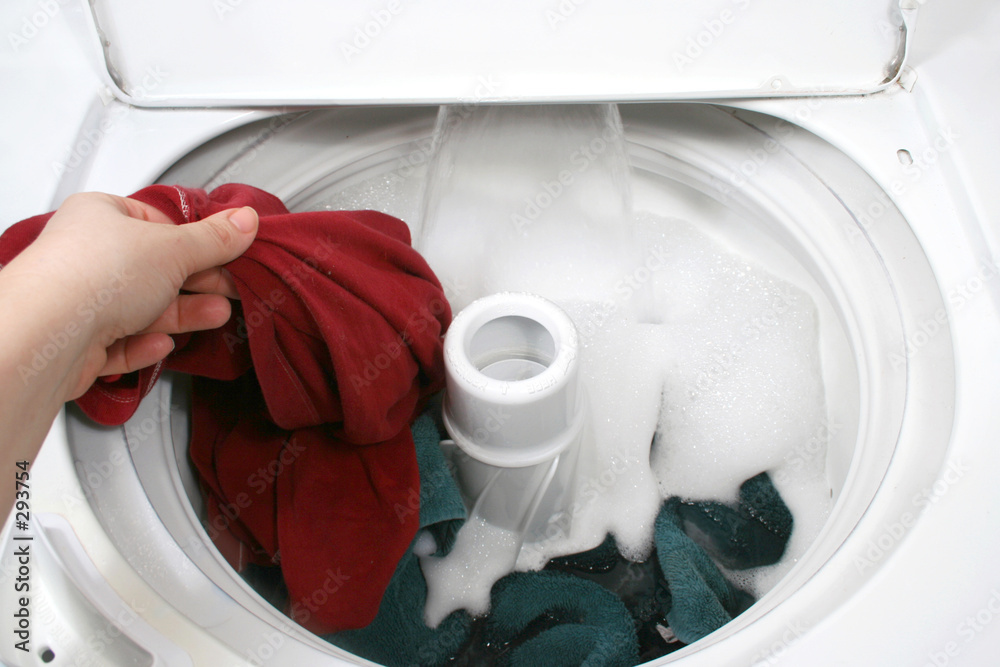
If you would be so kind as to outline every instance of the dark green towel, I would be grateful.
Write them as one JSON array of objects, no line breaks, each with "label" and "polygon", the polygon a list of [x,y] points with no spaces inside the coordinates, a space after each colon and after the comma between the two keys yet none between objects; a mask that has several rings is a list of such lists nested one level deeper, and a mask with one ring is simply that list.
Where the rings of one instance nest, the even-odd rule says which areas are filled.
[{"label": "dark green towel", "polygon": [[[417,558],[410,549],[400,562],[374,622],[366,628],[331,635],[328,640],[360,656],[392,667],[445,665],[457,654],[469,660],[490,659],[512,667],[578,667],[631,666],[681,645],[662,645],[654,628],[665,620],[682,644],[693,643],[722,626],[755,602],[751,596],[728,582],[711,557],[734,570],[775,563],[783,553],[792,529],[792,515],[764,472],[741,485],[739,507],[711,502],[691,503],[674,497],[663,503],[655,525],[656,560],[645,565],[625,562],[610,536],[595,550],[553,560],[545,572],[512,572],[494,585],[490,616],[475,623],[466,611],[453,612],[434,630],[422,623],[427,587]],[[438,556],[449,552],[466,510],[438,442],[439,434],[432,420],[425,416],[412,425],[421,479],[420,525],[435,537]],[[639,635],[644,645],[640,658]]]},{"label": "dark green towel", "polygon": [[[377,616],[370,625],[362,629],[346,631],[327,636],[327,640],[357,655],[391,667],[415,666],[432,667],[447,662],[466,642],[472,626],[472,620],[468,613],[462,610],[451,613],[435,630],[427,627],[423,620],[427,589],[417,556],[412,553],[412,544],[397,567],[383,598]],[[421,527],[430,531],[436,539],[439,553],[448,552],[459,527],[465,518],[465,509],[439,445],[440,438],[432,419],[425,414],[411,426],[416,446],[421,486],[419,511]]]},{"label": "dark green towel", "polygon": [[656,520],[655,529],[656,556],[670,591],[672,605],[666,616],[671,629],[680,641],[688,644],[698,640],[730,621],[737,606],[738,592],[721,573],[706,552],[683,531],[678,511],[680,500],[672,499],[664,503]]},{"label": "dark green towel", "polygon": [[[754,598],[733,585],[721,574],[709,552],[730,569],[743,569],[776,563],[783,553],[792,529],[792,515],[765,472],[741,484],[739,508],[734,508],[717,502],[686,503],[675,497],[663,503],[655,524],[655,543],[658,561],[671,593],[671,608],[665,614],[673,632],[684,643],[692,643],[719,628],[751,605]],[[700,539],[697,544],[689,532]]]},{"label": "dark green towel", "polygon": [[437,549],[434,555],[446,555],[453,545],[456,535],[466,519],[466,511],[459,489],[439,444],[441,439],[434,420],[426,413],[410,427],[416,446],[417,461],[420,473],[420,486],[419,525],[429,531],[435,538]]},{"label": "dark green towel", "polygon": [[515,667],[628,667],[638,662],[638,644],[631,614],[615,594],[594,582],[556,571],[514,572],[494,584],[491,600],[491,611],[486,621],[484,639],[491,646],[511,646],[502,653],[500,662]]},{"label": "dark green towel", "polygon": [[739,506],[735,508],[716,502],[682,503],[678,509],[686,532],[708,551],[715,560],[727,568],[737,570],[768,565],[778,562],[784,553],[793,525],[792,515],[765,472],[743,482],[740,488]]}]

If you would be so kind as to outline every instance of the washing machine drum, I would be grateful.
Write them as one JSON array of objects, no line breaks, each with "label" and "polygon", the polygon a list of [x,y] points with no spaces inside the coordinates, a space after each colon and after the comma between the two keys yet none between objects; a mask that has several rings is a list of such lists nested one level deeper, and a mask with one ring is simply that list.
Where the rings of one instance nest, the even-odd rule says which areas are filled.
[{"label": "washing machine drum", "polygon": [[[777,607],[788,611],[782,617],[817,617],[816,597],[800,593],[801,586],[834,558],[849,559],[842,548],[881,485],[897,451],[919,449],[922,466],[895,476],[915,491],[930,485],[943,458],[951,426],[950,414],[903,410],[907,403],[946,399],[955,391],[950,336],[946,323],[921,349],[921,354],[897,364],[887,351],[906,349],[906,341],[943,303],[928,262],[903,217],[888,202],[879,186],[857,165],[832,146],[797,126],[757,113],[709,105],[676,103],[619,107],[636,208],[663,215],[687,217],[762,264],[803,285],[819,306],[826,400],[834,428],[814,450],[798,449],[798,457],[822,456],[822,490],[831,511],[773,591],[725,627],[682,651],[693,658],[713,645],[729,643],[750,654],[779,640],[788,627],[766,616]],[[104,656],[152,665],[151,656],[207,655],[221,646],[253,664],[360,664],[358,659],[300,628],[267,600],[268,592],[239,576],[213,546],[196,475],[188,457],[190,382],[185,376],[167,374],[159,381],[127,424],[119,428],[99,428],[70,406],[66,426],[77,479],[108,543],[144,582],[120,584],[145,601],[143,616],[155,620],[158,607],[189,619],[189,624],[144,635],[135,622],[104,649]],[[437,151],[433,136],[440,117],[469,109],[345,107],[278,115],[229,131],[193,150],[164,173],[159,182],[209,188],[228,182],[243,182],[275,192],[293,211],[375,208],[419,225]],[[875,570],[847,567],[836,591],[826,592],[824,604],[828,610],[858,589]],[[863,224],[872,201],[885,202],[877,225]],[[49,532],[55,537],[65,531],[53,516]],[[753,158],[765,146],[764,159]]]}]

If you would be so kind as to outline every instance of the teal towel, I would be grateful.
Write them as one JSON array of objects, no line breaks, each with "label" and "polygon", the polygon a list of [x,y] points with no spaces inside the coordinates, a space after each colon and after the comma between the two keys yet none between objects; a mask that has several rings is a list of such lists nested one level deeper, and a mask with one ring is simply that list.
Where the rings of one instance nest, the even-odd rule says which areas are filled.
[{"label": "teal towel", "polygon": [[708,551],[715,560],[730,569],[737,570],[768,565],[778,562],[784,553],[793,525],[792,515],[765,472],[743,482],[740,488],[739,505],[736,509],[718,502],[682,503],[678,509],[686,532]]},{"label": "teal towel", "polygon": [[511,646],[501,656],[501,664],[508,664],[512,667],[628,667],[638,662],[638,643],[631,615],[617,596],[597,583],[556,571],[515,572],[498,581],[492,590],[491,612],[486,621],[484,637],[489,646]]},{"label": "teal towel", "polygon": [[740,488],[739,506],[735,508],[712,502],[689,503],[673,497],[663,504],[655,524],[655,545],[660,568],[670,590],[671,606],[665,615],[676,637],[686,644],[696,641],[722,626],[754,602],[751,596],[733,585],[724,577],[709,554],[730,569],[743,569],[776,563],[783,554],[792,530],[792,515],[765,472],[743,482]]},{"label": "teal towel", "polygon": [[[400,562],[373,623],[366,628],[333,634],[326,639],[360,656],[391,667],[444,665],[454,662],[456,655],[475,661],[477,655],[494,656],[499,664],[514,667],[578,667],[630,666],[661,655],[667,647],[656,638],[656,624],[668,625],[682,644],[691,644],[717,629],[753,604],[753,598],[727,581],[711,557],[730,568],[746,568],[775,562],[781,557],[792,529],[792,515],[764,472],[741,485],[739,507],[710,502],[690,503],[673,497],[662,504],[655,526],[656,559],[644,575],[642,564],[630,564],[622,559],[611,536],[592,551],[552,560],[547,571],[508,574],[493,587],[491,615],[475,623],[466,611],[453,612],[434,630],[422,623],[427,587],[412,547]],[[432,419],[426,415],[412,425],[421,480],[419,507],[421,527],[434,536],[438,556],[448,552],[465,517],[465,507],[438,442],[439,434]],[[398,511],[416,511],[416,500]],[[646,647],[640,654],[639,635]]]},{"label": "teal towel", "polygon": [[[473,620],[464,610],[451,613],[435,630],[426,626],[423,619],[427,587],[412,545],[399,563],[381,602],[378,613],[370,625],[362,629],[345,631],[327,636],[327,640],[357,655],[390,667],[416,666],[431,667],[445,663],[458,652],[470,635]],[[416,445],[421,487],[419,498],[420,525],[434,535],[440,553],[448,551],[459,527],[466,517],[464,506],[439,445],[440,437],[431,418],[425,414],[411,426]],[[416,511],[415,507],[402,507],[396,511]]]},{"label": "teal towel", "polygon": [[420,473],[419,525],[429,531],[435,538],[437,549],[434,555],[445,555],[450,551],[456,536],[466,517],[466,510],[457,484],[439,444],[441,438],[434,421],[429,414],[424,414],[410,427],[416,446],[417,461]]},{"label": "teal towel", "polygon": [[657,517],[655,525],[655,542],[657,559],[670,591],[671,607],[666,614],[667,620],[676,637],[686,644],[697,641],[730,621],[739,604],[740,595],[733,585],[728,582],[704,550],[695,543],[683,530],[678,511],[681,502],[675,498],[664,503]]}]

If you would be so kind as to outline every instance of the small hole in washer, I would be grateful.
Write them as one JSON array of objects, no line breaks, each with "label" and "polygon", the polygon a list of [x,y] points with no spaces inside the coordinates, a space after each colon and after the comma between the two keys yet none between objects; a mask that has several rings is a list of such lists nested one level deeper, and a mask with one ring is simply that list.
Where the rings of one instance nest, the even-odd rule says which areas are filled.
[{"label": "small hole in washer", "polygon": [[901,149],[897,151],[897,157],[900,163],[905,166],[913,163],[913,158],[909,151],[905,149]]},{"label": "small hole in washer", "polygon": [[556,357],[555,342],[551,333],[539,322],[528,317],[509,315],[491,320],[479,328],[471,338],[467,350],[468,357],[473,365],[486,376],[496,380],[515,381],[530,379],[545,371]]},{"label": "small hole in washer", "polygon": [[51,663],[55,658],[55,653],[49,648],[47,647],[40,650],[40,658],[43,663]]}]

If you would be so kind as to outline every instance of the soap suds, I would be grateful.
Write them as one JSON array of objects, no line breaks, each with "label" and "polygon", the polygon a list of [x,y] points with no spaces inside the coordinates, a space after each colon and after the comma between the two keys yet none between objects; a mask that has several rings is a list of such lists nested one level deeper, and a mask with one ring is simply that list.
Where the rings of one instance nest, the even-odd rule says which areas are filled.
[{"label": "soap suds", "polygon": [[[571,316],[580,336],[580,382],[590,401],[590,426],[579,461],[574,501],[515,552],[517,569],[540,569],[550,558],[596,548],[610,532],[625,556],[639,561],[652,553],[654,517],[664,497],[735,502],[742,481],[768,470],[795,518],[792,538],[780,565],[732,575],[759,596],[805,553],[824,523],[831,505],[824,469],[826,440],[815,441],[805,465],[796,453],[828,419],[820,359],[819,309],[806,292],[732,251],[689,221],[631,212],[627,151],[616,107],[604,105],[591,107],[490,108],[440,115],[437,151],[428,171],[423,217],[414,228],[416,245],[441,280],[456,312],[477,298],[503,291],[527,291],[553,300]],[[428,620],[440,620],[448,610],[464,607],[479,615],[488,609],[490,586],[516,563],[509,553],[515,536],[473,519],[462,531],[448,558],[422,560],[429,591]]]},{"label": "soap suds", "polygon": [[663,327],[669,328],[671,366],[666,374],[658,442],[651,461],[664,495],[678,495],[686,499],[734,501],[741,482],[760,472],[776,468],[797,444],[806,442],[825,417],[825,402],[819,357],[818,318],[815,305],[804,292],[727,251],[684,221],[644,218],[638,223],[646,236],[666,249],[665,267],[652,278],[653,302]]},{"label": "soap suds", "polygon": [[480,519],[469,519],[459,532],[452,550],[444,557],[420,557],[421,568],[428,583],[428,591],[425,609],[425,622],[429,627],[436,628],[451,612],[464,608],[474,615],[483,615],[488,611],[490,604],[490,591],[494,583],[513,570],[518,551],[521,545],[521,536],[514,531],[500,528]]},{"label": "soap suds", "polygon": [[[653,523],[662,499],[675,495],[691,500],[736,501],[742,481],[768,470],[793,514],[795,527],[782,564],[731,575],[752,593],[763,594],[799,559],[816,537],[830,510],[829,490],[824,477],[825,441],[814,436],[822,430],[826,414],[820,365],[817,309],[807,294],[725,248],[686,221],[639,214],[629,221],[647,255],[629,271],[616,255],[602,285],[599,300],[566,299],[563,277],[532,276],[532,291],[554,299],[572,318],[580,335],[580,381],[590,398],[591,435],[581,453],[574,504],[552,521],[541,537],[524,545],[517,560],[517,570],[540,569],[551,558],[595,548],[611,532],[625,557],[636,560],[647,558],[652,548]],[[425,568],[429,589],[442,596],[478,614],[486,610],[490,585],[503,573],[502,558],[489,560],[475,554],[495,551],[483,542],[492,536],[476,525],[476,536],[456,545],[455,567]],[[499,535],[495,550],[507,549],[511,535]],[[465,542],[473,552],[461,554]],[[486,566],[477,576],[474,567]]]}]

